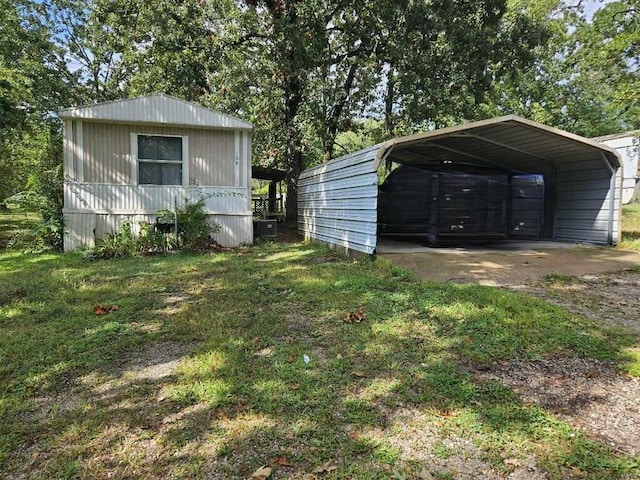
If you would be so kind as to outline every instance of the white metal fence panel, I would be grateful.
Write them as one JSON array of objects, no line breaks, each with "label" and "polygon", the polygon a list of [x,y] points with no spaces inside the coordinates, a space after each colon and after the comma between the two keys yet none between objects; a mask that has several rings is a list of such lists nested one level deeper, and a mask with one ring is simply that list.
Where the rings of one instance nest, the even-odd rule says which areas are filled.
[{"label": "white metal fence panel", "polygon": [[308,238],[372,255],[376,249],[377,231],[377,174],[373,167],[379,147],[375,146],[339,158],[322,165],[306,170],[300,174],[298,194],[298,229]]}]

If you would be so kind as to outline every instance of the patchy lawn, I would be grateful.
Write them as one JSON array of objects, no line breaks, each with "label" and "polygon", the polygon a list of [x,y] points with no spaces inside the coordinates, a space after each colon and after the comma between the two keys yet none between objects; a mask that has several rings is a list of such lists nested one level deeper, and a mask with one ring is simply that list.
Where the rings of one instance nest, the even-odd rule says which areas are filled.
[{"label": "patchy lawn", "polygon": [[0,475],[7,478],[248,478],[261,466],[270,465],[272,478],[342,479],[417,478],[459,479],[464,478],[630,478],[640,474],[638,453],[571,423],[571,418],[519,394],[520,384],[501,382],[502,366],[513,364],[535,365],[559,356],[577,362],[596,362],[608,371],[633,370],[628,353],[638,340],[617,327],[603,326],[527,295],[487,287],[446,285],[418,280],[385,261],[346,262],[317,245],[268,245],[212,255],[179,255],[90,262],[77,255],[44,254],[36,255],[0,254]]},{"label": "patchy lawn", "polygon": [[11,210],[5,211],[0,210],[0,251],[4,248],[15,233],[19,230],[33,226],[34,223],[38,221],[38,216],[32,212],[28,212],[13,208]]},{"label": "patchy lawn", "polygon": [[640,251],[640,203],[634,203],[622,206],[622,238],[618,248],[630,250]]}]

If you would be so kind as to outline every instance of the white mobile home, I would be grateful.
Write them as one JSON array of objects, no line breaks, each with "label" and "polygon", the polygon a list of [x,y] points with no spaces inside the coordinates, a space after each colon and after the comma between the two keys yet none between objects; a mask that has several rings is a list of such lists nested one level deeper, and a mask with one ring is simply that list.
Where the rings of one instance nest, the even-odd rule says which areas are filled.
[{"label": "white mobile home", "polygon": [[623,166],[623,182],[622,203],[627,204],[631,202],[636,195],[636,191],[640,174],[640,130],[633,131],[599,137],[594,139],[610,147],[614,148],[622,160]]},{"label": "white mobile home", "polygon": [[116,230],[123,220],[129,220],[135,229],[139,221],[155,222],[157,212],[203,198],[210,218],[222,227],[214,238],[223,246],[232,246],[252,241],[251,186],[251,124],[186,101],[160,94],[66,109],[59,112],[64,128],[64,211],[65,225],[64,250],[68,251],[95,245],[95,241]]}]

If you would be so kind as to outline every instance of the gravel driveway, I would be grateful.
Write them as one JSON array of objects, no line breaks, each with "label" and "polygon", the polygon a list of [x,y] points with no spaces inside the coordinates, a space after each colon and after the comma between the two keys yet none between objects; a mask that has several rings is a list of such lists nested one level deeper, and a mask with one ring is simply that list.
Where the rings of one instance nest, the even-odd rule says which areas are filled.
[{"label": "gravel driveway", "polygon": [[455,283],[473,283],[491,286],[513,286],[530,284],[552,273],[577,276],[621,270],[640,266],[640,253],[619,250],[607,247],[591,247],[549,242],[520,242],[499,245],[493,248],[482,247],[442,248],[431,249],[417,246],[406,245],[402,248],[396,248],[392,245],[384,244],[378,248],[378,255],[406,268],[420,278]]}]

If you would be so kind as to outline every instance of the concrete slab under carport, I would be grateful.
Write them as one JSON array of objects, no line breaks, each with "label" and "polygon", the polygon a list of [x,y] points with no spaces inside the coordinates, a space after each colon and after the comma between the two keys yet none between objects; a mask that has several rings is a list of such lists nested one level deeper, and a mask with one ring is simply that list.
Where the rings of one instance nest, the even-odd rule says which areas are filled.
[{"label": "concrete slab under carport", "polygon": [[460,247],[440,248],[425,247],[414,242],[382,240],[378,242],[377,255],[409,270],[421,279],[464,284],[477,284],[491,286],[513,286],[529,284],[538,280],[544,276],[554,273],[576,276],[622,270],[626,268],[640,267],[640,253],[620,250],[609,247],[588,246],[566,243],[546,241],[524,242],[500,242],[488,245],[468,245]]}]

